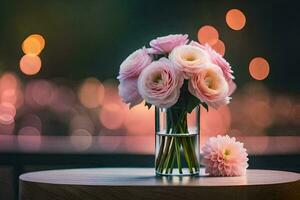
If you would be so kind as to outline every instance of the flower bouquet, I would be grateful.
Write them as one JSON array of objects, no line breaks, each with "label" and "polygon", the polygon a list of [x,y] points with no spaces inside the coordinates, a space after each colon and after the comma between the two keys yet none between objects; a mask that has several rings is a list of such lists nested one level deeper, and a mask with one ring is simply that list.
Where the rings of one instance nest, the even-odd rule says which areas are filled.
[{"label": "flower bouquet", "polygon": [[[234,79],[230,65],[225,59],[208,45],[202,45],[197,42],[189,40],[187,35],[177,34],[157,38],[150,42],[150,48],[144,47],[134,52],[121,63],[118,79],[120,82],[119,89],[119,93],[125,103],[129,104],[130,108],[144,101],[146,106],[150,107],[154,104],[156,113],[156,158],[155,162],[156,168],[156,173],[162,175],[186,174],[191,175],[199,173],[199,106],[202,105],[207,111],[209,107],[217,109],[218,107],[229,103],[231,95],[235,89]],[[194,117],[189,121],[193,112]]]}]

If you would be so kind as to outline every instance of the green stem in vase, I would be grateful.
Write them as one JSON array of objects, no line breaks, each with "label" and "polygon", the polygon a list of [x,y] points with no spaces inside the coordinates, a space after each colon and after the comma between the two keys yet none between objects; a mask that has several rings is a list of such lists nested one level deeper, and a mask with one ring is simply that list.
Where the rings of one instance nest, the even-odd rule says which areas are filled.
[{"label": "green stem in vase", "polygon": [[[183,137],[182,139],[181,137],[181,141],[183,146],[183,150],[186,162],[188,166],[190,173],[193,173],[193,162],[191,158],[189,157],[191,156],[190,154],[189,145],[187,139],[188,139],[187,137]],[[181,133],[187,133],[188,135],[188,130],[186,120],[187,122],[187,117],[186,115],[188,114],[184,113],[184,116],[182,120],[182,127],[180,123],[179,125],[179,129]]]},{"label": "green stem in vase", "polygon": [[176,157],[177,159],[177,166],[180,174],[184,173],[182,171],[181,161],[180,148],[180,144],[178,140],[179,139],[175,137],[174,139],[175,141]]},{"label": "green stem in vase", "polygon": [[166,160],[164,164],[163,169],[165,169],[166,173],[168,173],[168,168],[170,161],[171,163],[171,158],[173,154],[174,148],[174,140],[175,139],[171,138],[171,143],[170,141],[171,145],[170,143],[170,149],[168,150]]},{"label": "green stem in vase", "polygon": [[186,138],[182,138],[183,150],[186,161],[189,169],[190,173],[193,173],[192,165],[192,161],[190,159],[189,152],[188,154],[188,150],[187,146],[188,147],[186,142]]},{"label": "green stem in vase", "polygon": [[[158,146],[158,151],[156,163],[156,169],[158,173],[165,174],[172,174],[175,166],[180,174],[183,174],[183,167],[187,166],[190,174],[192,174],[199,171],[199,167],[198,160],[195,147],[195,143],[193,135],[189,135],[188,124],[188,118],[187,120],[188,113],[191,113],[195,106],[199,105],[199,99],[191,95],[188,90],[188,82],[185,82],[181,89],[181,93],[179,98],[176,104],[166,110],[165,120],[166,128],[164,132],[167,135],[160,136],[161,142],[160,146]],[[186,136],[176,135],[177,134],[187,134]],[[163,132],[164,131],[158,128],[158,130]],[[158,124],[162,121],[158,121],[156,123]],[[197,114],[199,114],[199,110],[197,110]]]},{"label": "green stem in vase", "polygon": [[195,149],[193,140],[190,136],[188,139],[189,147],[192,157],[195,171],[199,171],[199,164],[195,153]]},{"label": "green stem in vase", "polygon": [[174,139],[172,145],[172,146],[170,150],[170,159],[168,163],[167,164],[166,169],[166,173],[172,173],[173,168],[176,157],[175,156],[175,152],[176,154],[175,149],[175,144]]},{"label": "green stem in vase", "polygon": [[161,159],[159,162],[158,168],[160,173],[161,172],[162,173],[164,168],[164,164],[168,153],[169,151],[170,146],[171,138],[167,138],[166,145],[164,149],[162,154]]},{"label": "green stem in vase", "polygon": [[163,135],[162,140],[159,151],[158,156],[156,160],[156,169],[158,169],[159,164],[160,164],[163,151],[165,143],[165,138]]}]

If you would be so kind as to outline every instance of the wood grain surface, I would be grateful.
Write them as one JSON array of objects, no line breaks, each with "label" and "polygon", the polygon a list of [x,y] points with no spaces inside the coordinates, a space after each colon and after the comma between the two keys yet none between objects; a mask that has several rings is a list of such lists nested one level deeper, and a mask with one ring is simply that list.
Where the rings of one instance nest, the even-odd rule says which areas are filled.
[{"label": "wood grain surface", "polygon": [[100,169],[85,169],[57,170],[36,172],[24,174],[20,176],[20,200],[120,200],[170,200],[184,200],[207,199],[212,200],[217,199],[244,200],[253,199],[258,200],[262,199],[275,200],[300,200],[300,174],[281,171],[259,170],[248,170],[246,176],[236,177],[210,177],[206,175],[202,169],[199,177],[156,177],[154,174],[154,169],[146,168],[102,168]]}]

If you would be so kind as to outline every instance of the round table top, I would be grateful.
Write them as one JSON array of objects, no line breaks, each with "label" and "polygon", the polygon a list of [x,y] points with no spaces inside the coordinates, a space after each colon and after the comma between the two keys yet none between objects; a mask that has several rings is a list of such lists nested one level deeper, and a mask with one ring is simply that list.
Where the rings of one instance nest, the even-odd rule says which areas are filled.
[{"label": "round table top", "polygon": [[159,177],[155,176],[154,169],[148,168],[101,168],[97,169],[81,169],[59,170],[43,171],[24,174],[20,176],[20,200],[40,200],[43,196],[42,200],[83,200],[142,200],[192,200],[204,197],[204,199],[216,200],[233,199],[246,200],[250,199],[263,200],[267,199],[278,200],[300,200],[300,175],[296,173],[280,171],[262,170],[247,170],[246,176],[234,177],[210,177],[205,174],[203,169],[200,170],[200,176],[189,177],[185,176],[163,177]]},{"label": "round table top", "polygon": [[140,185],[147,186],[173,186],[177,185],[190,186],[195,186],[199,187],[204,186],[231,186],[254,185],[263,185],[285,183],[299,181],[300,179],[300,174],[282,171],[260,170],[247,170],[246,176],[232,177],[210,177],[204,174],[204,169],[200,169],[200,177],[189,177],[185,176],[179,177],[159,177],[155,176],[154,169],[150,168],[100,168],[98,169],[81,169],[59,170],[55,170],[35,172],[24,174],[20,176],[20,180],[30,182],[54,184],[77,185],[87,185],[128,186]]}]

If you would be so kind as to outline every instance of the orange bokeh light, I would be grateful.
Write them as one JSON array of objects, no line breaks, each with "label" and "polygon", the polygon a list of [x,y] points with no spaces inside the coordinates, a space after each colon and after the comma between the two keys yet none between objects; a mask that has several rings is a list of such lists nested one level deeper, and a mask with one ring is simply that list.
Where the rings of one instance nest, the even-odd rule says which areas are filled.
[{"label": "orange bokeh light", "polygon": [[104,105],[100,111],[99,116],[100,121],[106,129],[115,130],[121,128],[122,124],[123,125],[125,118],[125,112],[122,106],[118,104],[114,103],[108,103]]},{"label": "orange bokeh light", "polygon": [[246,18],[242,11],[241,11],[237,9],[232,9],[228,11],[226,15],[226,20],[227,24],[231,29],[236,30],[240,30],[245,26],[246,22]]},{"label": "orange bokeh light", "polygon": [[250,74],[254,79],[258,80],[262,80],[266,78],[269,74],[270,69],[269,68],[269,64],[267,60],[261,57],[257,57],[252,59],[249,65],[249,70]]},{"label": "orange bokeh light", "polygon": [[39,56],[31,55],[25,55],[21,58],[20,63],[20,69],[24,74],[29,75],[33,75],[37,74],[40,71],[41,67],[41,58],[40,60]]},{"label": "orange bokeh light", "polygon": [[124,105],[120,96],[118,93],[118,83],[114,81],[116,80],[110,80],[110,79],[103,82],[103,85],[105,89],[104,97],[103,102],[102,104],[111,103],[113,103],[112,102],[120,105]]},{"label": "orange bokeh light", "polygon": [[89,78],[84,81],[79,90],[78,95],[80,102],[87,108],[95,108],[99,106],[103,101],[104,97],[104,87],[101,83],[100,81],[95,78]]},{"label": "orange bokeh light", "polygon": [[221,55],[224,56],[225,54],[225,45],[223,41],[219,40],[212,46],[213,49]]},{"label": "orange bokeh light", "polygon": [[15,74],[11,73],[8,72],[7,74],[7,72],[3,74],[0,79],[0,86],[1,90],[11,89],[15,89],[17,88],[19,83],[18,83],[19,81]]},{"label": "orange bokeh light", "polygon": [[43,49],[45,45],[45,41],[43,37],[42,36],[37,34],[34,34],[29,36],[23,41],[22,45],[22,49],[25,54],[34,55],[38,55]]},{"label": "orange bokeh light", "polygon": [[12,104],[17,107],[19,107],[22,103],[22,92],[20,87],[20,83],[18,79],[14,74],[5,72],[0,79],[0,103],[8,103]]},{"label": "orange bokeh light", "polygon": [[206,44],[206,43],[212,46],[216,43],[217,43],[219,39],[219,34],[215,27],[208,25],[204,25],[206,26],[201,27],[198,32],[198,41],[202,44]]}]

